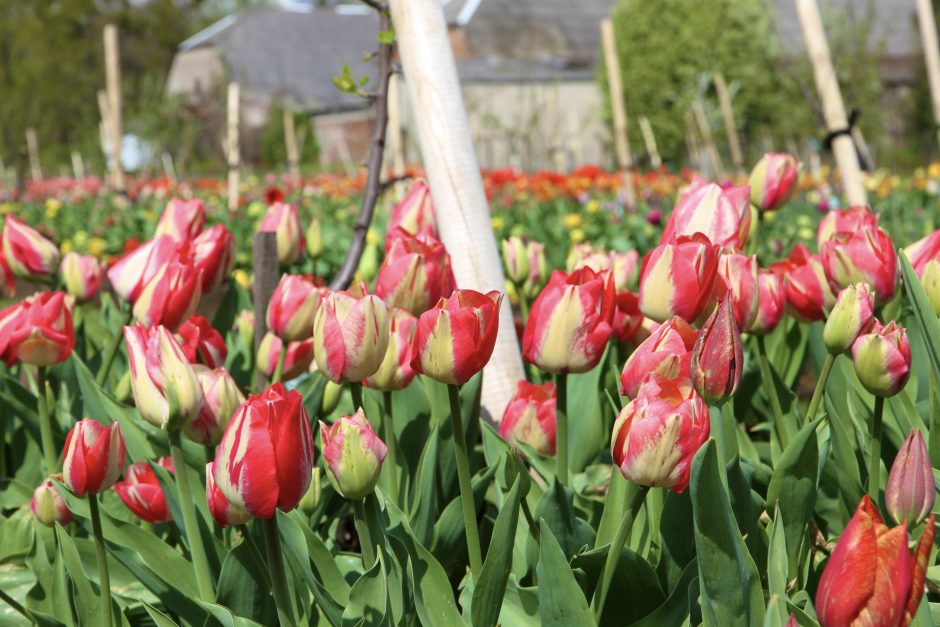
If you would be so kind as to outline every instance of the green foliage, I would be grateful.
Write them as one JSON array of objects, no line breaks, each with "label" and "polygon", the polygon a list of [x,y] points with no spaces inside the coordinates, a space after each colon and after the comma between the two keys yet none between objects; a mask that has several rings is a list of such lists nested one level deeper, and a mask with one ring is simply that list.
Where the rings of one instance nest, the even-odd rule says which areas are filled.
[{"label": "green foliage", "polygon": [[[271,108],[266,126],[259,139],[258,160],[260,166],[275,171],[286,171],[287,165],[287,159],[284,128],[284,104],[276,103]],[[317,163],[319,154],[319,148],[309,116],[302,113],[293,112],[295,132],[297,138],[300,164],[302,168]]]}]

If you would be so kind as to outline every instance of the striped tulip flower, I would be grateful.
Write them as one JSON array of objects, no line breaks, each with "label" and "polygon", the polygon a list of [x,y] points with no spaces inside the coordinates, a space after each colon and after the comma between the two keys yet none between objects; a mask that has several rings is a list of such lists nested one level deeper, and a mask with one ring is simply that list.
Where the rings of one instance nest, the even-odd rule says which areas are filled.
[{"label": "striped tulip flower", "polygon": [[17,359],[16,354],[11,344],[12,333],[17,328],[24,309],[24,303],[18,303],[0,310],[0,359],[9,366],[15,365]]},{"label": "striped tulip flower", "polygon": [[177,241],[186,241],[194,238],[202,232],[206,219],[206,210],[202,199],[185,200],[173,197],[166,206],[158,222],[154,236],[168,235]]},{"label": "striped tulip flower", "polygon": [[0,237],[0,296],[7,296],[12,297],[15,293],[15,281],[13,273],[7,261],[3,251],[2,237]]},{"label": "striped tulip flower", "polygon": [[622,409],[614,425],[611,446],[612,459],[626,478],[641,485],[667,488],[680,493],[688,486],[692,460],[701,445],[708,439],[710,428],[708,407],[693,389],[690,380],[683,378],[673,380],[654,372],[649,374],[640,387],[637,397]]},{"label": "striped tulip flower", "polygon": [[267,308],[266,318],[268,329],[286,342],[301,341],[312,336],[314,320],[323,298],[322,293],[309,278],[301,275],[284,274],[281,278],[272,295]]},{"label": "striped tulip flower", "polygon": [[471,290],[458,289],[450,297],[441,299],[435,306],[421,315],[418,321],[411,353],[413,370],[442,383],[461,385],[484,367],[492,355],[498,331],[499,319],[499,309],[503,295],[495,290],[485,294]]},{"label": "striped tulip flower", "polygon": [[699,332],[692,350],[690,362],[690,378],[697,393],[707,402],[714,405],[720,405],[734,394],[740,382],[743,368],[743,350],[738,327],[734,319],[730,297],[726,297],[713,312]]},{"label": "striped tulip flower", "polygon": [[854,232],[866,227],[877,227],[878,217],[868,207],[854,206],[843,210],[836,209],[828,212],[820,221],[817,231],[817,243],[819,250],[835,234],[841,232]]},{"label": "striped tulip flower", "polygon": [[558,271],[553,272],[548,284],[533,303],[523,336],[523,358],[543,370],[557,374],[586,372],[594,368],[602,357],[613,330],[612,326],[616,304],[612,277],[608,271],[597,273],[589,267],[583,267],[568,274]]},{"label": "striped tulip flower", "polygon": [[146,326],[161,325],[175,331],[179,326],[195,312],[202,294],[202,274],[195,266],[191,257],[187,255],[177,255],[162,266],[144,286],[133,306],[133,314],[136,320]]},{"label": "striped tulip flower", "polygon": [[386,391],[390,391],[402,389],[408,386],[414,378],[415,373],[411,365],[411,349],[417,326],[417,318],[404,309],[392,308],[389,312],[389,337],[388,346],[383,360],[378,370],[366,379],[365,384],[371,388]]},{"label": "striped tulip flower", "polygon": [[719,278],[715,282],[712,294],[716,303],[726,295],[730,296],[735,320],[739,328],[747,328],[758,315],[760,298],[758,279],[758,264],[756,255],[748,256],[738,251],[726,249],[719,253],[717,271]]},{"label": "striped tulip flower", "polygon": [[935,261],[940,260],[940,229],[937,229],[920,240],[903,248],[903,252],[908,258],[913,268],[922,280],[927,264],[931,261]]},{"label": "striped tulip flower", "polygon": [[935,501],[936,489],[930,457],[922,434],[919,429],[911,429],[907,438],[902,445],[892,465],[888,478],[885,493],[885,503],[892,518],[898,523],[905,522],[913,527],[920,524],[930,514]]},{"label": "striped tulip flower", "polygon": [[704,311],[716,281],[718,261],[718,248],[711,243],[706,236],[697,233],[690,237],[681,237],[673,242],[661,244],[655,248],[644,258],[641,271],[639,291],[639,306],[644,315],[658,322],[664,322],[677,315],[689,322],[695,321]]},{"label": "striped tulip flower", "polygon": [[852,346],[852,356],[856,374],[864,387],[875,396],[887,397],[897,394],[905,385],[910,375],[912,356],[906,330],[893,321],[884,326],[876,319],[869,332],[858,336]]},{"label": "striped tulip flower", "polygon": [[394,206],[391,212],[388,226],[387,237],[391,237],[396,228],[401,228],[409,234],[418,234],[426,229],[430,229],[431,234],[436,236],[435,215],[429,185],[423,180],[418,180],[411,186],[404,199]]},{"label": "striped tulip flower", "polygon": [[196,418],[183,426],[183,432],[190,440],[208,446],[214,446],[218,444],[233,414],[246,399],[231,376],[225,368],[210,369],[203,366],[195,366],[194,368],[204,399],[204,403]]},{"label": "striped tulip flower", "polygon": [[34,229],[12,215],[8,213],[5,218],[4,228],[2,234],[2,249],[6,262],[16,277],[28,279],[44,279],[55,275],[58,269],[61,254],[55,244],[47,239]]},{"label": "striped tulip flower", "polygon": [[640,258],[639,253],[635,250],[621,252],[610,252],[610,267],[613,277],[615,290],[620,291],[627,290],[635,287],[638,278],[640,265]]},{"label": "striped tulip flower", "polygon": [[289,266],[299,261],[303,253],[304,245],[304,235],[300,225],[299,217],[296,205],[277,202],[269,207],[258,228],[258,232],[272,232],[276,234],[277,244],[277,257],[281,267]]},{"label": "striped tulip flower", "polygon": [[549,275],[547,261],[544,251],[544,244],[540,242],[529,240],[526,247],[529,272],[521,288],[522,295],[528,298],[533,298],[539,293],[546,283]]},{"label": "striped tulip flower", "polygon": [[377,296],[368,294],[364,283],[345,291],[332,291],[324,299],[317,313],[314,324],[314,356],[319,370],[330,380],[336,382],[359,382],[373,374],[382,363],[388,346],[389,319],[386,304]]},{"label": "striped tulip flower", "polygon": [[304,408],[300,394],[293,390],[288,391],[278,382],[258,395],[252,395],[239,407],[228,426],[218,447],[212,469],[214,482],[229,503],[247,512],[254,518],[273,518],[277,509],[287,512],[295,508],[309,487],[314,460],[314,445],[309,416]]},{"label": "striped tulip flower", "polygon": [[515,285],[521,285],[527,278],[529,274],[529,261],[527,251],[527,238],[523,236],[514,235],[501,242],[503,257],[503,262],[506,278]]},{"label": "striped tulip flower", "polygon": [[228,350],[224,340],[219,332],[213,328],[205,316],[193,315],[179,327],[178,332],[181,339],[181,346],[188,361],[193,364],[200,363],[211,368],[220,368],[225,362]]},{"label": "striped tulip flower", "polygon": [[798,244],[792,251],[788,258],[772,265],[770,269],[783,277],[788,310],[794,317],[803,322],[809,322],[826,319],[826,312],[834,305],[835,297],[829,285],[820,257],[812,254],[804,245]]},{"label": "striped tulip flower", "polygon": [[510,442],[519,442],[530,446],[542,455],[549,456],[555,455],[556,421],[556,398],[555,385],[551,381],[537,386],[525,380],[519,380],[515,393],[506,407],[499,425],[499,433],[502,438]]},{"label": "striped tulip flower", "polygon": [[386,445],[375,433],[371,425],[365,417],[361,407],[354,415],[341,417],[329,427],[321,421],[320,425],[323,455],[327,463],[328,476],[331,482],[344,497],[351,500],[360,500],[372,493],[378,481],[387,451]]},{"label": "striped tulip flower", "polygon": [[387,237],[385,258],[378,272],[375,293],[391,307],[400,307],[418,316],[436,303],[440,298],[450,296],[456,286],[449,256],[443,244],[427,229],[414,236],[399,228]]},{"label": "striped tulip flower", "polygon": [[612,325],[613,335],[620,342],[637,344],[643,339],[639,339],[645,318],[639,308],[638,295],[628,290],[623,290],[616,293],[616,308]]},{"label": "striped tulip flower", "polygon": [[589,242],[582,242],[571,247],[566,258],[566,269],[569,273],[580,268],[588,267],[598,273],[611,270],[611,258],[610,253],[602,247],[593,244]]},{"label": "striped tulip flower", "polygon": [[673,242],[681,236],[691,236],[697,233],[703,234],[713,243],[722,247],[743,248],[749,232],[751,219],[750,206],[750,189],[746,186],[724,188],[716,183],[708,183],[700,178],[696,177],[676,204],[663,231],[661,243]]},{"label": "striped tulip flower", "polygon": [[115,292],[125,300],[132,303],[136,301],[144,287],[171,258],[178,253],[179,244],[171,237],[167,235],[162,235],[139,246],[118,260],[107,272],[108,278]]},{"label": "striped tulip flower", "polygon": [[94,420],[87,418],[76,423],[66,437],[63,464],[63,483],[77,496],[81,497],[87,494],[99,494],[110,488],[117,480],[124,466],[125,458],[125,447],[119,423],[113,423],[107,427]]},{"label": "striped tulip flower", "polygon": [[934,517],[930,519],[913,554],[908,550],[908,536],[905,524],[888,529],[870,498],[866,495],[862,499],[855,513],[843,532],[829,558],[818,585],[815,600],[817,619],[822,627],[840,627],[852,625],[881,625],[892,626],[909,625],[919,606],[924,592],[925,574],[934,534]]},{"label": "striped tulip flower", "polygon": [[[129,465],[124,472],[124,480],[114,483],[114,489],[124,504],[140,519],[150,523],[163,523],[172,519],[168,506],[165,494],[156,474],[148,462],[137,462]],[[155,462],[171,472],[175,471],[171,457],[162,457]]]},{"label": "striped tulip flower", "polygon": [[643,381],[649,373],[656,373],[668,379],[688,378],[691,352],[697,337],[697,331],[680,317],[675,317],[662,324],[645,340],[636,348],[625,363],[621,376],[621,393],[630,398],[635,398]]},{"label": "striped tulip flower", "polygon": [[[302,341],[288,343],[282,371],[282,381],[288,381],[294,379],[309,369],[314,360],[314,341],[312,337]],[[258,347],[256,358],[256,369],[269,380],[274,376],[283,346],[283,341],[269,331],[263,338]]]},{"label": "striped tulip flower", "polygon": [[[51,478],[46,478],[34,491],[31,499],[30,508],[33,515],[40,524],[49,527],[54,527],[56,523],[63,526],[71,522],[73,515],[58,492]],[[61,480],[61,474],[57,478]]]},{"label": "striped tulip flower", "polygon": [[234,236],[222,225],[214,225],[200,234],[189,243],[193,256],[195,268],[202,273],[202,294],[207,294],[221,287],[230,274],[235,260],[236,244]]},{"label": "striped tulip flower", "polygon": [[206,464],[206,496],[210,513],[217,525],[223,528],[228,526],[244,524],[251,520],[252,516],[242,508],[231,503],[216,485],[214,477],[214,461]]},{"label": "striped tulip flower", "polygon": [[41,292],[28,297],[20,306],[9,327],[0,321],[0,329],[9,329],[8,350],[15,359],[21,362],[38,366],[48,366],[65,361],[71,354],[75,344],[75,337],[71,313],[66,301],[66,295],[62,292]]},{"label": "striped tulip flower", "polygon": [[758,269],[758,278],[759,300],[757,314],[751,322],[745,329],[746,332],[755,335],[765,335],[773,331],[781,321],[786,309],[786,294],[783,277],[774,271],[762,269]]},{"label": "striped tulip flower", "polygon": [[104,269],[99,261],[93,255],[84,255],[74,252],[69,252],[63,257],[59,270],[60,279],[67,293],[81,301],[91,300],[98,292],[104,279]]},{"label": "striped tulip flower", "polygon": [[124,333],[127,349],[132,388],[136,406],[142,417],[153,425],[170,432],[178,430],[196,418],[204,402],[203,395],[194,369],[173,334],[163,326],[147,328],[138,323],[133,326],[124,326]]},{"label": "striped tulip flower", "polygon": [[872,325],[874,318],[874,296],[867,284],[860,283],[853,286],[849,286],[840,291],[833,307],[826,321],[823,333],[823,342],[829,352],[835,355],[840,354],[850,349],[858,336],[868,332]]},{"label": "striped tulip flower", "polygon": [[821,248],[821,258],[826,275],[834,292],[857,283],[866,283],[873,289],[877,303],[886,303],[894,294],[899,277],[896,251],[890,238],[880,227],[866,226],[857,231],[835,233]]},{"label": "striped tulip flower", "polygon": [[761,212],[773,211],[783,206],[791,196],[798,178],[800,168],[800,164],[796,157],[787,153],[767,153],[758,162],[751,171],[749,179],[750,193],[750,202]]}]

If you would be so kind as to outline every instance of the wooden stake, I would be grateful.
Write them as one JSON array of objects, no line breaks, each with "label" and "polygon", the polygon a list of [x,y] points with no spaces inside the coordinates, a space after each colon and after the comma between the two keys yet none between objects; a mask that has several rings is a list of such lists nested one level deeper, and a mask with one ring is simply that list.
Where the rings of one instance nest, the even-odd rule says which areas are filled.
[{"label": "wooden stake", "polygon": [[744,171],[744,160],[730,98],[725,80],[721,73],[717,73],[714,77],[716,92],[722,112],[724,125],[726,133],[733,166],[736,174],[741,175]]},{"label": "wooden stake", "polygon": [[125,179],[121,157],[122,153],[122,109],[121,80],[118,41],[118,32],[116,26],[108,23],[104,28],[104,41],[107,95],[110,140],[112,151],[112,185],[118,191],[123,192],[125,188]]},{"label": "wooden stake", "polygon": [[[264,336],[267,332],[266,315],[268,304],[280,279],[280,271],[278,262],[276,233],[270,232],[256,232],[253,236],[252,256],[253,274],[252,297],[254,308],[254,352],[257,356],[259,346]],[[264,389],[267,382],[265,376],[257,372],[258,389]]]},{"label": "wooden stake", "polygon": [[389,154],[387,161],[388,173],[393,176],[399,176],[403,174],[406,167],[405,147],[401,109],[401,95],[400,91],[401,77],[398,73],[393,73],[390,78],[388,92],[388,123],[386,132],[387,138],[387,147]]},{"label": "wooden stake", "polygon": [[175,168],[172,155],[167,150],[161,153],[161,161],[165,177],[175,183],[177,179]]},{"label": "wooden stake", "polygon": [[79,151],[73,150],[70,155],[71,159],[73,174],[76,179],[80,180],[85,178],[85,171],[82,157]]},{"label": "wooden stake", "polygon": [[[830,52],[816,0],[796,0],[797,10],[801,24],[817,87],[821,98],[826,125],[829,132],[844,130],[849,126],[842,97],[830,56]],[[848,205],[867,205],[867,194],[865,190],[854,143],[850,135],[841,134],[832,139],[832,148],[842,179]]]},{"label": "wooden stake", "polygon": [[29,159],[31,179],[37,182],[43,178],[39,156],[37,135],[35,129],[31,127],[26,130],[26,136]]},{"label": "wooden stake", "polygon": [[574,164],[579,165],[584,163],[583,145],[581,135],[581,126],[579,120],[577,111],[573,108],[568,110],[568,116],[567,123],[568,127],[569,149],[569,153]]},{"label": "wooden stake", "polygon": [[638,121],[639,125],[644,141],[651,168],[655,170],[662,166],[662,161],[658,152],[658,148],[651,124],[646,116],[639,116]]},{"label": "wooden stake", "polygon": [[926,67],[935,123],[938,127],[938,143],[940,143],[940,51],[938,51],[938,39],[935,18],[931,0],[917,0],[916,4],[922,44],[924,51]]},{"label": "wooden stake", "polygon": [[294,121],[294,112],[288,107],[284,105],[283,110],[283,126],[285,138],[285,143],[288,165],[289,176],[292,186],[297,187],[301,185],[301,178],[299,162],[300,160]]},{"label": "wooden stake", "polygon": [[724,166],[714,141],[710,126],[701,100],[695,100],[692,105],[693,116],[703,140],[709,159],[715,171],[715,175],[719,178],[725,178],[726,174]]},{"label": "wooden stake", "polygon": [[621,69],[617,52],[615,35],[612,22],[609,18],[604,18],[600,23],[605,64],[606,68],[612,106],[614,125],[614,136],[618,163],[618,167],[624,171],[624,193],[626,206],[630,209],[636,208],[636,192],[633,179],[634,164],[629,144],[628,129],[628,121],[623,89]]},{"label": "wooden stake", "polygon": [[226,145],[228,176],[228,209],[233,210],[238,207],[239,193],[239,171],[240,161],[239,138],[239,87],[237,82],[229,82],[227,92],[227,106]]},{"label": "wooden stake", "polygon": [[692,112],[687,110],[685,113],[686,131],[686,142],[689,155],[690,166],[694,169],[700,171],[704,169],[704,165],[702,157],[702,152],[698,140],[694,118]]},{"label": "wooden stake", "polygon": [[[485,292],[505,289],[505,280],[471,136],[443,11],[439,0],[391,0],[390,7],[423,160],[433,197],[441,238],[450,253],[457,282],[460,286]],[[499,333],[491,359],[484,370],[482,397],[483,415],[493,422],[498,422],[520,379],[525,378],[509,302],[504,298],[500,314]]]}]

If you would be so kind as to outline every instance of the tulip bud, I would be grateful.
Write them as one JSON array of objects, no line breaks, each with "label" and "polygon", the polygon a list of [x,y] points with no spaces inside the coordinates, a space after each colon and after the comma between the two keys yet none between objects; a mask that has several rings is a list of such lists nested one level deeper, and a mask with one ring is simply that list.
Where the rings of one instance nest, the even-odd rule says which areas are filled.
[{"label": "tulip bud", "polygon": [[712,294],[716,304],[727,294],[730,295],[735,321],[739,329],[749,327],[758,315],[760,294],[758,280],[758,265],[756,255],[748,256],[731,249],[723,249],[719,255],[717,268],[718,278],[715,282]]},{"label": "tulip bud", "polygon": [[399,227],[412,234],[416,234],[430,227],[432,235],[436,233],[434,210],[429,186],[424,180],[417,180],[411,187],[403,200],[393,207],[389,220],[388,229],[389,235]]},{"label": "tulip bud", "polygon": [[826,322],[823,333],[824,344],[829,352],[834,355],[840,354],[850,349],[858,336],[867,332],[871,327],[874,317],[874,296],[867,284],[859,283],[845,288],[838,294],[836,302]]},{"label": "tulip bud", "polygon": [[510,399],[499,424],[499,435],[508,441],[514,441],[527,444],[541,454],[547,456],[555,456],[556,420],[556,400],[555,385],[550,382],[540,385],[536,385],[520,379],[514,396]]},{"label": "tulip bud", "polygon": [[371,388],[386,391],[390,391],[402,389],[408,386],[416,374],[411,366],[411,349],[417,325],[417,319],[404,309],[394,308],[390,310],[389,325],[388,346],[383,360],[378,370],[366,379],[365,383]]},{"label": "tulip bud", "polygon": [[311,472],[311,482],[309,488],[300,501],[299,508],[308,516],[312,515],[318,506],[322,498],[321,469],[318,467],[314,467]]},{"label": "tulip bud", "polygon": [[530,299],[535,297],[545,285],[549,275],[546,257],[544,251],[544,244],[540,242],[529,240],[526,247],[528,260],[528,276],[522,286],[522,295]]},{"label": "tulip bud", "polygon": [[750,206],[750,191],[747,186],[731,187],[725,188],[715,183],[710,183],[696,177],[677,202],[664,229],[660,242],[663,244],[675,241],[681,236],[692,236],[697,233],[701,233],[712,243],[722,247],[743,248],[749,232],[751,219]]},{"label": "tulip bud", "polygon": [[325,423],[320,422],[323,455],[328,465],[328,476],[331,482],[344,497],[351,500],[360,500],[371,494],[380,476],[381,468],[387,452],[387,448],[383,441],[375,434],[371,425],[366,419],[360,407],[354,415],[340,417],[329,429]]},{"label": "tulip bud", "polygon": [[329,379],[335,382],[361,381],[374,373],[382,363],[388,346],[389,319],[386,304],[378,297],[367,293],[363,284],[346,291],[332,291],[325,297],[317,313],[314,324],[314,356],[320,371]]},{"label": "tulip bud", "polygon": [[145,326],[162,325],[174,331],[195,312],[202,294],[202,276],[200,271],[195,268],[192,257],[187,253],[181,251],[159,269],[156,273],[143,287],[133,307],[133,313],[136,320]]},{"label": "tulip bud", "polygon": [[162,235],[137,247],[116,262],[107,272],[108,278],[115,292],[128,302],[135,302],[143,289],[164,265],[180,253],[180,245],[171,237],[167,235]]},{"label": "tulip bud", "polygon": [[82,497],[87,493],[98,494],[110,488],[119,477],[125,461],[125,447],[119,423],[113,423],[106,428],[97,421],[87,418],[76,423],[67,435],[64,448],[63,471],[63,483],[77,496]]},{"label": "tulip bud", "polygon": [[184,434],[190,439],[206,446],[214,446],[218,444],[234,412],[246,399],[231,376],[225,368],[210,369],[203,366],[195,366],[194,368],[205,401],[196,419],[182,427]]},{"label": "tulip bud", "polygon": [[609,252],[611,272],[614,280],[615,291],[620,292],[635,287],[635,283],[637,279],[640,265],[640,257],[636,249],[624,252]]},{"label": "tulip bud", "polygon": [[152,424],[169,432],[178,430],[196,418],[204,402],[203,395],[194,370],[174,336],[163,326],[147,328],[138,323],[133,326],[124,327],[133,394],[137,408],[143,418]]},{"label": "tulip bud", "polygon": [[784,205],[790,197],[798,177],[800,166],[799,161],[793,156],[787,153],[767,153],[756,164],[750,174],[749,181],[751,202],[759,211],[764,212],[774,211]]},{"label": "tulip bud", "polygon": [[765,335],[771,333],[777,326],[782,319],[787,302],[783,278],[778,273],[768,270],[758,269],[758,277],[759,299],[757,314],[745,331],[755,335]]},{"label": "tulip bud", "polygon": [[276,510],[289,511],[295,508],[309,486],[314,460],[314,445],[309,416],[304,408],[300,394],[293,390],[288,391],[278,382],[260,394],[251,396],[239,407],[228,426],[218,447],[212,469],[216,486],[230,503],[246,511],[254,518],[272,518]]},{"label": "tulip bud", "polygon": [[266,319],[269,330],[287,342],[300,341],[312,336],[314,319],[322,301],[322,293],[306,276],[285,274],[281,278],[272,295],[267,308]]},{"label": "tulip bud", "polygon": [[827,241],[835,234],[841,232],[851,233],[860,230],[864,227],[877,227],[878,217],[868,207],[860,206],[853,206],[843,211],[838,209],[827,212],[819,223],[817,231],[817,245],[820,250]]},{"label": "tulip bud", "polygon": [[869,332],[858,337],[852,345],[852,356],[856,374],[864,387],[873,395],[885,397],[896,395],[903,387],[909,377],[912,357],[906,331],[893,321],[883,326],[879,321],[875,320]]},{"label": "tulip bud", "polygon": [[893,296],[898,278],[898,267],[895,247],[889,236],[880,228],[873,226],[866,226],[857,231],[836,233],[820,247],[820,254],[825,272],[833,291],[858,283],[867,283],[872,289],[879,303],[887,302]]},{"label": "tulip bud", "polygon": [[663,322],[677,315],[689,322],[695,321],[703,312],[707,304],[717,277],[718,249],[703,234],[697,233],[690,237],[682,237],[673,242],[662,244],[653,249],[643,260],[639,291],[639,306],[644,315],[658,322]]},{"label": "tulip bud", "polygon": [[278,202],[271,205],[258,228],[258,232],[275,232],[277,241],[277,254],[279,263],[282,268],[298,262],[304,249],[303,237],[296,205]]},{"label": "tulip bud", "polygon": [[529,262],[527,252],[527,243],[526,238],[519,236],[514,236],[502,241],[503,260],[507,278],[515,285],[521,285],[529,277]]},{"label": "tulip bud", "polygon": [[166,206],[159,220],[154,236],[169,235],[177,241],[186,241],[194,238],[202,232],[206,219],[206,212],[205,205],[201,199],[184,200],[177,198],[172,198]]},{"label": "tulip bud", "polygon": [[233,329],[244,346],[253,347],[254,335],[254,325],[255,321],[253,311],[246,309],[241,311],[236,315],[233,326]]},{"label": "tulip bud", "polygon": [[443,244],[426,229],[416,236],[399,229],[390,234],[386,242],[386,254],[378,275],[375,293],[391,307],[400,307],[417,316],[430,308],[441,298],[450,296],[455,288],[455,281],[451,266],[451,260]]},{"label": "tulip bud", "polygon": [[[289,381],[299,376],[309,368],[314,359],[314,343],[312,337],[300,342],[292,342],[287,345],[287,350],[281,375],[282,381]],[[258,347],[256,358],[256,369],[269,379],[274,376],[283,345],[282,340],[269,331],[264,337]]]},{"label": "tulip bud", "polygon": [[[51,478],[46,478],[34,491],[30,504],[30,508],[37,521],[45,526],[54,527],[56,523],[65,526],[72,520],[73,515],[56,489]],[[61,480],[61,475],[54,477]]]},{"label": "tulip bud", "polygon": [[930,512],[934,504],[936,489],[929,455],[921,431],[912,429],[895,458],[888,477],[885,495],[886,508],[897,523],[905,522],[913,527],[920,524]]},{"label": "tulip bud", "polygon": [[[152,523],[162,523],[170,520],[171,516],[162,487],[156,474],[148,462],[136,462],[131,464],[125,469],[123,481],[119,481],[114,484],[114,489],[124,504],[137,516],[144,521]],[[174,471],[173,460],[168,457],[162,457],[156,462],[170,472]]]},{"label": "tulip bud", "polygon": [[41,292],[29,297],[22,303],[14,319],[10,319],[8,323],[0,325],[9,329],[8,350],[12,356],[24,363],[40,366],[48,366],[65,361],[71,355],[75,342],[75,337],[71,313],[66,303],[64,292]]},{"label": "tulip bud", "polygon": [[191,243],[191,247],[195,269],[201,272],[202,278],[202,293],[207,294],[219,288],[230,275],[235,260],[236,244],[234,236],[228,231],[224,225],[214,225],[197,236]]},{"label": "tulip bud", "polygon": [[602,247],[594,245],[588,242],[584,242],[572,246],[566,258],[566,269],[568,273],[583,267],[589,267],[597,273],[611,270],[611,258],[608,252]]},{"label": "tulip bud", "polygon": [[344,389],[343,385],[327,380],[325,384],[321,404],[321,416],[327,416],[333,412],[337,407],[342,397],[342,393]]},{"label": "tulip bud", "polygon": [[715,310],[699,332],[692,350],[690,365],[690,373],[692,384],[699,395],[709,404],[719,405],[725,402],[734,394],[740,381],[743,368],[743,349],[737,324],[735,323],[730,298],[726,297]]},{"label": "tulip bud", "polygon": [[81,255],[75,252],[69,252],[63,258],[59,270],[60,279],[65,287],[67,293],[82,301],[87,301],[94,297],[100,289],[104,276],[104,269],[95,257],[90,255]]},{"label": "tulip bud", "polygon": [[697,333],[695,329],[681,318],[675,317],[661,325],[645,340],[637,347],[626,361],[620,378],[622,395],[635,399],[643,381],[649,373],[655,372],[669,379],[688,378],[692,349],[696,341]]},{"label": "tulip bud", "polygon": [[193,364],[201,363],[211,368],[218,368],[224,364],[227,354],[227,347],[220,333],[212,327],[208,320],[204,316],[194,315],[180,326],[178,332],[182,340],[181,346],[188,361]]},{"label": "tulip bud", "polygon": [[209,511],[216,523],[222,528],[232,525],[240,525],[248,522],[252,517],[249,513],[240,507],[232,504],[218,488],[215,481],[214,462],[209,462],[206,466],[206,494]]},{"label": "tulip bud", "polygon": [[12,215],[7,213],[2,234],[2,250],[7,263],[15,276],[27,279],[42,279],[52,276],[58,269],[61,254],[55,244],[44,237],[37,231]]},{"label": "tulip bud", "polygon": [[828,283],[822,263],[818,255],[812,255],[804,245],[798,244],[793,250],[787,259],[772,265],[770,270],[783,277],[788,309],[797,319],[803,322],[822,320],[826,317],[826,311],[832,307],[835,298]]},{"label": "tulip bud", "polygon": [[311,258],[315,259],[321,255],[323,251],[323,242],[321,229],[321,225],[318,219],[312,219],[305,234],[306,249]]},{"label": "tulip bud", "polygon": [[940,263],[936,260],[931,260],[926,263],[921,280],[924,290],[933,309],[938,316],[940,316]]}]

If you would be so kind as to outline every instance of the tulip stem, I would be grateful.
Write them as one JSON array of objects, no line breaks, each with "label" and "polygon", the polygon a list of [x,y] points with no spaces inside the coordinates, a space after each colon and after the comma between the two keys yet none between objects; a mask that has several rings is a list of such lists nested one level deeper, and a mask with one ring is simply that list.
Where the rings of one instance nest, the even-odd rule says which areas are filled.
[{"label": "tulip stem", "polygon": [[169,434],[171,455],[174,465],[174,471],[179,498],[179,502],[183,517],[183,531],[188,542],[199,593],[200,600],[212,603],[215,599],[209,567],[200,531],[198,527],[194,503],[191,496],[187,476],[187,466],[182,448],[180,431],[176,430]]},{"label": "tulip stem", "polygon": [[365,511],[363,499],[353,500],[354,519],[360,546],[362,559],[365,570],[369,570],[375,564],[375,552],[367,517]]},{"label": "tulip stem", "polygon": [[774,425],[780,443],[781,449],[785,449],[788,442],[788,435],[787,430],[783,424],[783,414],[772,373],[771,367],[769,362],[764,335],[757,335],[758,352],[761,374],[774,418]]},{"label": "tulip stem", "polygon": [[462,419],[459,392],[459,386],[455,384],[448,384],[449,395],[456,459],[457,470],[470,564],[471,576],[473,580],[477,580],[482,569],[483,562],[476,515],[476,508],[472,489],[466,436]]},{"label": "tulip stem", "polygon": [[112,336],[109,344],[107,345],[102,362],[96,377],[96,382],[98,386],[103,388],[107,379],[124,336],[123,326],[131,321],[132,313],[128,312],[124,320],[119,326],[117,330]]},{"label": "tulip stem", "polygon": [[278,354],[278,357],[276,367],[272,377],[271,383],[281,382],[283,375],[283,370],[286,360],[286,355],[287,351],[285,347],[282,347]]},{"label": "tulip stem", "polygon": [[260,519],[264,535],[273,592],[279,620],[281,626],[295,626],[292,607],[288,590],[276,518],[276,517],[265,519]]},{"label": "tulip stem", "polygon": [[362,386],[361,382],[350,382],[349,386],[353,404],[353,414],[360,408],[364,410],[362,390]]},{"label": "tulip stem", "polygon": [[398,472],[396,459],[397,453],[397,446],[394,429],[393,418],[393,406],[392,393],[389,391],[383,391],[383,402],[385,413],[383,424],[383,433],[387,449],[387,453],[384,465],[387,475],[390,480],[388,483],[389,490],[389,494],[393,502],[398,503]]},{"label": "tulip stem", "polygon": [[883,418],[884,397],[880,396],[876,396],[872,417],[871,428],[871,439],[869,453],[869,486],[868,493],[873,502],[877,504],[880,490],[881,452],[881,445]]},{"label": "tulip stem", "polygon": [[601,584],[596,588],[593,601],[595,621],[599,623],[608,592],[621,554],[634,521],[642,505],[649,490],[649,486],[638,486],[634,492],[628,508],[624,514],[615,536],[609,548],[606,560],[599,578]]},{"label": "tulip stem", "polygon": [[567,487],[568,483],[568,423],[567,400],[567,374],[556,374],[556,467],[555,471],[556,477],[561,484]]},{"label": "tulip stem", "polygon": [[8,605],[17,612],[29,620],[31,624],[38,624],[35,618],[28,609],[27,609],[10,596],[0,587],[0,601],[2,601]]},{"label": "tulip stem", "polygon": [[826,385],[829,376],[835,360],[835,355],[828,353],[823,364],[805,419],[807,423],[815,419]]},{"label": "tulip stem", "polygon": [[97,559],[99,571],[99,578],[101,601],[101,626],[108,627],[112,626],[111,611],[111,597],[110,580],[103,534],[101,524],[98,497],[96,493],[89,493],[88,497],[90,514],[95,542]]},{"label": "tulip stem", "polygon": [[526,498],[524,495],[521,499],[521,508],[526,521],[534,540],[538,543],[540,543],[540,531],[539,527],[536,523]]},{"label": "tulip stem", "polygon": [[56,470],[56,466],[57,456],[54,441],[49,403],[48,404],[46,368],[41,366],[38,369],[37,404],[40,426],[41,443],[46,465],[46,474],[51,476]]},{"label": "tulip stem", "polygon": [[244,524],[238,526],[239,530],[242,534],[243,540],[256,566],[264,579],[267,586],[271,588],[272,582],[266,564],[246,524]]}]

